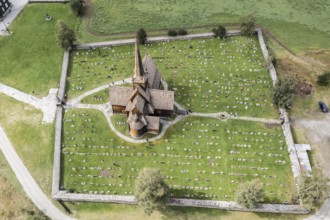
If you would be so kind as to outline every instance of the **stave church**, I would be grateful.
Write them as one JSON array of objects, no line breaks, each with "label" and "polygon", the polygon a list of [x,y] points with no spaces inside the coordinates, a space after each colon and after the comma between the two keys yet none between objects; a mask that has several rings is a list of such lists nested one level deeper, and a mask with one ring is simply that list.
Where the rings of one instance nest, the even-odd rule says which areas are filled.
[{"label": "stave church", "polygon": [[134,138],[139,138],[148,133],[154,134],[158,134],[160,130],[160,117],[172,117],[174,109],[174,92],[172,91],[162,90],[161,75],[155,64],[149,55],[146,55],[142,61],[137,41],[136,39],[135,46],[135,64],[132,79],[132,85],[128,87],[122,86],[110,86],[110,103],[112,107],[113,113],[126,114],[127,116],[127,122],[130,135]]}]

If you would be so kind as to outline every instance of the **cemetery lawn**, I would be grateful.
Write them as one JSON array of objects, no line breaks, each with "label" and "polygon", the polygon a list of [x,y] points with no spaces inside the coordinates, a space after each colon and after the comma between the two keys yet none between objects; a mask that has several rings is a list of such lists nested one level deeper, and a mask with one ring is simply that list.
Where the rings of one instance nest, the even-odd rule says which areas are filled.
[{"label": "cemetery lawn", "polygon": [[[194,112],[212,113],[217,112],[227,112],[233,115],[237,115],[268,118],[278,118],[278,109],[271,103],[272,82],[269,74],[264,65],[264,61],[258,41],[256,37],[249,38],[245,37],[230,37],[224,40],[212,39],[164,42],[152,44],[140,47],[142,56],[149,54],[153,59],[169,86],[169,89],[175,91],[175,101]],[[134,66],[134,49],[132,44],[127,46],[109,47],[91,50],[75,50],[71,55],[67,90],[68,98],[71,99],[90,90],[109,83],[131,77]],[[83,102],[93,104],[98,103],[99,98],[104,104],[107,94],[102,91],[84,99]]]},{"label": "cemetery lawn", "polygon": [[[16,88],[30,94],[34,93],[37,97],[42,97],[47,95],[50,88],[56,88],[60,77],[63,55],[63,50],[57,46],[55,36],[55,29],[56,21],[60,19],[66,22],[70,27],[74,27],[75,21],[77,20],[70,10],[68,4],[28,4],[15,20],[9,28],[13,34],[8,37],[0,36],[0,47],[1,67],[0,82]],[[53,20],[49,22],[45,21],[45,17],[46,13],[52,16]]]},{"label": "cemetery lawn", "polygon": [[129,136],[128,131],[128,126],[126,122],[127,122],[127,116],[124,114],[114,114],[111,116],[111,120],[116,130],[125,135]]},{"label": "cemetery lawn", "polygon": [[81,100],[81,103],[92,104],[103,104],[109,102],[109,89],[105,89],[105,90],[100,91],[89,96],[88,96]]},{"label": "cemetery lawn", "polygon": [[222,121],[210,118],[189,117],[180,122],[169,129],[163,139],[149,144],[134,144],[128,143],[117,137],[111,130],[102,113],[95,110],[68,110],[64,116],[63,142],[62,153],[62,188],[66,190],[81,193],[134,195],[134,184],[140,170],[146,167],[159,168],[166,177],[166,182],[170,185],[172,197],[177,197],[233,201],[235,192],[239,184],[253,179],[258,178],[265,184],[266,198],[265,202],[279,203],[286,202],[290,203],[295,191],[295,186],[291,171],[291,167],[283,132],[280,126],[270,128],[261,123],[230,120]]}]

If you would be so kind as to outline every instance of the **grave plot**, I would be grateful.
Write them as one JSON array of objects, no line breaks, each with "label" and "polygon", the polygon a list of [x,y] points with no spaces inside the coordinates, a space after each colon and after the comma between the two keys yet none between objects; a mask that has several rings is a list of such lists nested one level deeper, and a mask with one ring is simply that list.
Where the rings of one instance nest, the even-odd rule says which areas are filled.
[{"label": "grave plot", "polygon": [[134,65],[134,51],[132,46],[122,46],[120,47],[109,47],[87,50],[78,50],[71,52],[67,81],[68,81],[67,88],[67,94],[69,99],[73,98],[90,90],[97,87],[111,82],[121,80],[132,76],[132,68]]},{"label": "grave plot", "polygon": [[278,114],[276,109],[271,102],[272,82],[268,72],[264,66],[265,62],[263,58],[259,44],[256,38],[236,37],[230,37],[225,40],[211,39],[196,40],[154,44],[149,46],[146,53],[150,53],[169,85],[171,89],[175,91],[176,101],[181,104],[186,108],[198,112],[215,112],[226,111],[228,114],[270,118],[273,117],[277,118]]},{"label": "grave plot", "polygon": [[266,193],[266,202],[289,203],[295,190],[294,182],[291,172],[291,168],[286,146],[281,127],[268,128],[261,123],[232,120],[222,121],[210,118],[189,117],[170,128],[162,140],[148,144],[141,144],[137,145],[125,142],[112,133],[102,113],[95,110],[68,110],[64,116],[64,123],[62,149],[62,189],[72,192],[91,194],[134,195],[134,185],[140,170],[146,167],[159,168],[165,176],[167,182],[170,186],[172,197],[233,201],[235,192],[240,183],[257,178],[264,182]]},{"label": "grave plot", "polygon": [[[264,65],[265,64],[257,38],[237,37],[230,37],[225,40],[213,39],[198,39],[187,41],[179,41],[156,43],[139,47],[143,56],[149,54],[155,62],[168,84],[170,90],[175,90],[175,100],[186,108],[196,112],[212,113],[225,111],[233,115],[247,116],[269,118],[278,118],[278,111],[271,101],[272,82],[268,72]],[[131,77],[133,69],[133,47],[131,46],[109,47],[104,48],[86,51],[82,50],[74,51],[71,56],[71,65],[68,80],[68,97],[72,98],[89,90],[108,83],[126,78]]]},{"label": "grave plot", "polygon": [[126,122],[127,122],[127,116],[123,114],[115,114],[111,116],[111,120],[113,124],[116,129],[116,130],[125,135],[129,136],[128,131],[128,126]]},{"label": "grave plot", "polygon": [[109,89],[105,89],[105,90],[100,91],[89,96],[88,96],[81,100],[81,103],[92,104],[103,104],[109,102]]}]

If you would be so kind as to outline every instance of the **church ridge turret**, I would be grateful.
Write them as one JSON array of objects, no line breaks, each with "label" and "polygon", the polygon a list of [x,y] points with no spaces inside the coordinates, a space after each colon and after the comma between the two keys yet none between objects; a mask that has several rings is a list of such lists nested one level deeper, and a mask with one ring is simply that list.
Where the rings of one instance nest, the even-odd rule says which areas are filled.
[{"label": "church ridge turret", "polygon": [[148,87],[147,86],[147,78],[145,72],[144,74],[144,70],[141,56],[139,48],[139,42],[137,38],[135,40],[135,60],[134,73],[132,83],[133,83],[133,87],[137,87],[135,86],[140,85],[144,88]]}]

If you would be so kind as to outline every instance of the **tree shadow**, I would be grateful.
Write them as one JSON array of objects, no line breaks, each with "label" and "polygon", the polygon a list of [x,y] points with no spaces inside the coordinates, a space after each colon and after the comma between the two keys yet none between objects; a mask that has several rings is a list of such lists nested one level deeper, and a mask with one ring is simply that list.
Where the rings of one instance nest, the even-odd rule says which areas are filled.
[{"label": "tree shadow", "polygon": [[[183,220],[190,219],[194,216],[197,215],[201,216],[205,216],[205,220],[211,217],[220,217],[228,214],[228,211],[224,210],[214,209],[201,208],[191,207],[169,206],[166,206],[164,209],[158,210],[161,212],[163,220],[172,220],[174,219],[179,220]],[[207,198],[205,198],[205,193],[201,192],[197,192],[193,190],[189,189],[171,189],[169,194],[172,194],[177,198],[194,199],[207,200]],[[187,195],[193,195],[193,197],[187,197]]]}]

